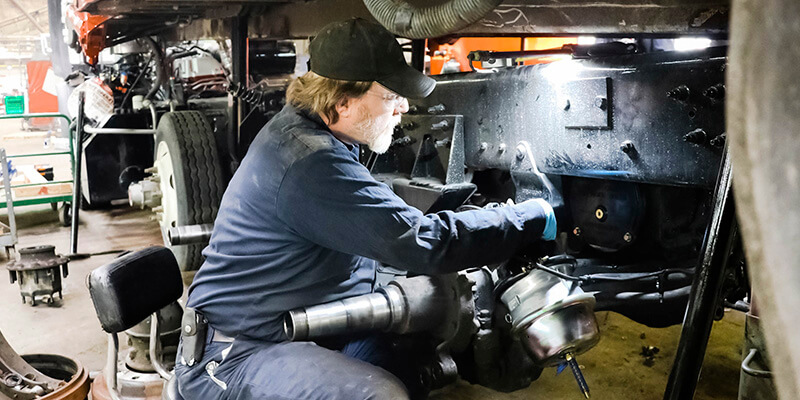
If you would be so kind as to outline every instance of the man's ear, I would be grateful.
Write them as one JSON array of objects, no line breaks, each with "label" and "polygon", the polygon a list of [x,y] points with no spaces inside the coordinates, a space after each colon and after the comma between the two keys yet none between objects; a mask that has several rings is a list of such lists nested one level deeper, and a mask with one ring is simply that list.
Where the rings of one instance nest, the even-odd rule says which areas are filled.
[{"label": "man's ear", "polygon": [[338,102],[335,106],[336,111],[340,118],[349,118],[352,108],[352,102],[349,97],[345,97]]}]

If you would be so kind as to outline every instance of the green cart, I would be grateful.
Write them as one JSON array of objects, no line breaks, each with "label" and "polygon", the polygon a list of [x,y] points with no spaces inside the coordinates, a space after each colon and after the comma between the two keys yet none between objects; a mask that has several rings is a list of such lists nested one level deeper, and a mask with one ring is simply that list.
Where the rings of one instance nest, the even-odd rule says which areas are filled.
[{"label": "green cart", "polygon": [[[70,216],[73,193],[54,194],[50,195],[46,189],[40,190],[40,194],[16,199],[13,195],[14,189],[23,189],[29,187],[44,187],[69,184],[74,184],[74,174],[77,169],[75,165],[74,144],[72,128],[69,128],[69,150],[26,154],[7,155],[5,149],[0,149],[0,168],[2,168],[3,186],[5,193],[5,201],[0,201],[0,209],[7,208],[9,219],[8,225],[0,223],[4,229],[0,237],[0,246],[4,246],[7,254],[13,249],[17,242],[16,225],[14,207],[39,204],[51,204],[54,209],[58,209],[57,204],[62,203],[63,205],[59,211],[59,219],[65,227],[70,225]],[[8,160],[47,156],[62,156],[69,154],[72,180],[52,181],[11,185]],[[64,118],[69,125],[73,122],[67,115],[56,113],[37,113],[33,114],[0,115],[0,120],[8,119],[39,118],[43,117]]]}]

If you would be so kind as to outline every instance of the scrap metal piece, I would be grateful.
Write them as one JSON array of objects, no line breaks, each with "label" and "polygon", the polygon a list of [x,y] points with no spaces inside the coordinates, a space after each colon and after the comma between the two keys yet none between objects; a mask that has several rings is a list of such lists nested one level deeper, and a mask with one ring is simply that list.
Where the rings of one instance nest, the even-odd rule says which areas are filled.
[{"label": "scrap metal piece", "polygon": [[44,371],[52,378],[62,380],[54,391],[42,397],[37,398],[49,400],[86,400],[90,387],[89,373],[84,368],[78,360],[55,354],[31,354],[21,356],[30,366],[39,371]]},{"label": "scrap metal piece", "polygon": [[0,399],[31,400],[48,393],[51,393],[64,382],[44,375],[29,364],[18,354],[13,349],[8,343],[1,332],[0,335]]},{"label": "scrap metal piece", "polygon": [[58,293],[63,300],[61,278],[68,276],[68,258],[55,255],[55,247],[51,245],[44,245],[24,248],[19,250],[19,260],[8,264],[7,268],[9,271],[11,283],[18,282],[23,302],[26,302],[26,297],[30,297],[32,306],[36,305],[37,297],[44,297],[43,301],[49,304],[54,303],[54,294]]}]

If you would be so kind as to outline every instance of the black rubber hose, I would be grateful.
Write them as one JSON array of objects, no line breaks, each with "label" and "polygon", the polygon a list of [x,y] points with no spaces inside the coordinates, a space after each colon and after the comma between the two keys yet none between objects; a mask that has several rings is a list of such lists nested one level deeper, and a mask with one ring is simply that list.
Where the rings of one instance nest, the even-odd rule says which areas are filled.
[{"label": "black rubber hose", "polygon": [[549,266],[566,263],[576,267],[577,261],[575,257],[565,254],[557,254],[559,255],[550,256],[546,257],[541,260],[541,264],[545,266]]},{"label": "black rubber hose", "polygon": [[687,298],[691,288],[688,286],[672,290],[666,291],[662,293],[654,292],[632,292],[610,293],[601,293],[595,294],[596,300],[602,305],[594,307],[598,310],[602,310],[611,309],[634,302],[638,304],[653,303],[659,303],[676,299]]},{"label": "black rubber hose", "polygon": [[[149,65],[153,58],[152,54],[146,62],[144,68],[140,72],[128,90],[126,94],[121,103],[120,107],[124,108],[127,101],[133,92],[133,91],[141,78],[143,76],[149,71]],[[155,122],[153,125],[155,126]]]},{"label": "black rubber hose", "polygon": [[155,66],[157,78],[152,87],[145,97],[145,99],[150,100],[157,93],[158,89],[167,82],[167,75],[164,64],[164,57],[160,47],[151,37],[143,37],[144,41],[150,48],[152,52],[152,56]]},{"label": "black rubber hose", "polygon": [[687,286],[673,290],[669,290],[662,293],[656,292],[624,292],[620,293],[604,292],[592,292],[596,300],[595,311],[612,311],[623,315],[639,323],[652,327],[664,327],[681,323],[687,306],[691,287]]},{"label": "black rubber hose", "polygon": [[411,39],[419,39],[443,36],[465,27],[476,22],[499,5],[502,0],[451,0],[443,4],[429,7],[420,8],[413,6],[402,0],[364,0],[365,5],[372,15],[385,27],[394,34]]}]

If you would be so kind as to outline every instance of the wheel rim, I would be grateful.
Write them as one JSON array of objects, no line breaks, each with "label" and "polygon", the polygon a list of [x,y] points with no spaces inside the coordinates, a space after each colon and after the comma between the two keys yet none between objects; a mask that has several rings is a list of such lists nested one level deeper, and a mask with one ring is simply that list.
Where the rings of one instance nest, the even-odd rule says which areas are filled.
[{"label": "wheel rim", "polygon": [[164,242],[169,248],[169,242],[167,238],[167,231],[172,227],[178,226],[178,208],[177,193],[175,187],[175,180],[172,159],[167,143],[159,142],[157,149],[155,163],[158,169],[158,174],[160,178],[159,186],[162,194],[161,205],[162,209],[159,218],[159,223],[161,227]]}]

